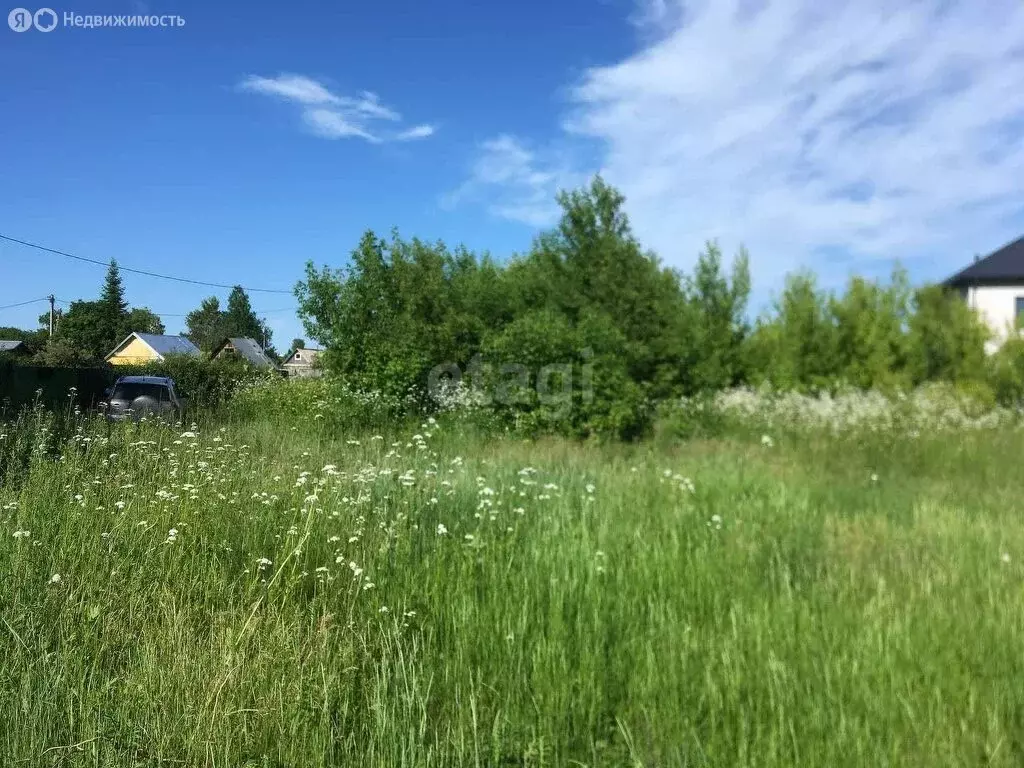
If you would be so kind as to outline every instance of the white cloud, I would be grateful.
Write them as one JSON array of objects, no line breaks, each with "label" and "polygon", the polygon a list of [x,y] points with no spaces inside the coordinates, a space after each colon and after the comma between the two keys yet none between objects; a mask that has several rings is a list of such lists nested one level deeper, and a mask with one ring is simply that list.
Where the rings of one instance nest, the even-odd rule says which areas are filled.
[{"label": "white cloud", "polygon": [[382,104],[377,94],[366,90],[353,97],[336,95],[321,83],[305,76],[292,74],[282,74],[276,77],[249,76],[240,83],[240,90],[276,97],[302,106],[302,119],[315,135],[330,139],[357,137],[373,143],[391,140],[405,140],[428,137],[435,132],[432,126],[422,125],[395,133],[378,133],[373,126],[374,121],[399,122],[403,119],[398,112]]},{"label": "white cloud", "polygon": [[558,208],[555,197],[559,190],[578,186],[586,181],[586,175],[572,170],[558,152],[551,150],[539,154],[517,138],[507,134],[482,142],[468,180],[458,189],[445,198],[444,202],[448,207],[485,198],[490,214],[536,227],[550,226],[557,218]]},{"label": "white cloud", "polygon": [[436,128],[432,125],[426,124],[422,124],[401,132],[394,138],[399,141],[408,141],[431,137],[436,132]]},{"label": "white cloud", "polygon": [[[1020,0],[968,1],[808,0],[701,0],[683,5],[675,0],[646,0],[636,18],[649,42],[626,60],[587,71],[575,88],[564,124],[566,135],[601,145],[601,163],[591,167],[623,190],[637,234],[669,263],[688,266],[706,238],[718,237],[730,250],[742,241],[750,248],[755,281],[777,285],[781,274],[800,265],[810,265],[830,281],[881,259],[931,257],[931,275],[942,276],[1019,233],[1024,222],[1024,5]],[[508,181],[492,173],[486,188],[502,188],[503,209],[515,213],[511,190],[522,189],[521,199],[532,206],[538,187],[521,181],[547,169],[534,157],[505,153],[513,173]],[[479,162],[491,163],[494,149],[484,148]],[[478,164],[469,183],[483,183]]]},{"label": "white cloud", "polygon": [[337,103],[339,99],[320,83],[309,78],[299,75],[283,74],[275,78],[269,78],[257,76],[249,76],[241,83],[240,89],[270,95],[308,105]]},{"label": "white cloud", "polygon": [[341,113],[332,109],[317,108],[304,110],[303,118],[316,135],[326,138],[335,139],[353,137],[359,137],[376,144],[380,140],[368,133],[358,125],[350,121]]}]

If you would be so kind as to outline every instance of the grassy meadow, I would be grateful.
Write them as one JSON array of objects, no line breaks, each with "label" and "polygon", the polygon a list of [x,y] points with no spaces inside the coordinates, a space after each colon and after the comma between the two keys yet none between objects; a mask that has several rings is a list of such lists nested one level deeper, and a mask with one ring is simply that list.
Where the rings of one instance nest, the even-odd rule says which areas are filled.
[{"label": "grassy meadow", "polygon": [[920,422],[894,404],[883,418],[858,422],[833,404],[817,423],[792,405],[745,414],[746,428],[680,437],[671,429],[637,445],[489,436],[450,416],[386,433],[329,429],[318,419],[245,418],[173,427],[152,424],[117,426],[72,417],[68,427],[40,410],[0,427],[0,760],[3,766],[216,766],[226,768],[336,766],[1016,766],[1024,763],[1024,432],[1015,420],[933,415]]}]

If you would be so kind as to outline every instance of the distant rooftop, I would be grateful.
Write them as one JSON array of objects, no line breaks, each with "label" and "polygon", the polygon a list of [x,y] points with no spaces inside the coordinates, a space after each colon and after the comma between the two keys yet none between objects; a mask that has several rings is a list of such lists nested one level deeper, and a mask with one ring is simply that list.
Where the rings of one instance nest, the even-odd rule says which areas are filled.
[{"label": "distant rooftop", "polygon": [[0,352],[9,352],[17,349],[24,344],[19,340],[0,340]]},{"label": "distant rooftop", "polygon": [[142,333],[134,334],[161,355],[173,355],[180,354],[196,356],[200,356],[202,352],[190,340],[182,336],[173,336]]},{"label": "distant rooftop", "polygon": [[252,365],[259,368],[274,368],[275,364],[265,353],[258,343],[251,338],[245,337],[234,337],[228,339],[220,346],[215,354],[219,354],[220,350],[229,342],[235,351],[247,362]]},{"label": "distant rooftop", "polygon": [[952,287],[990,283],[1024,282],[1024,236],[983,257],[947,280],[945,284]]},{"label": "distant rooftop", "polygon": [[180,336],[170,336],[135,332],[131,334],[117,345],[107,357],[108,360],[129,344],[134,337],[142,341],[161,357],[165,357],[169,355],[186,355],[196,357],[201,357],[201,351],[187,338]]}]

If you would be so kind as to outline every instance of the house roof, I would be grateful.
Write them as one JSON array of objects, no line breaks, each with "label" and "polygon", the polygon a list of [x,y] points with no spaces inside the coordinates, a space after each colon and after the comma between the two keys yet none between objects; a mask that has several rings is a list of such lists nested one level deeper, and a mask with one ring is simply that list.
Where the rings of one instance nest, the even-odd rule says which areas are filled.
[{"label": "house roof", "polygon": [[1024,282],[1024,237],[1021,237],[968,266],[946,281],[946,285],[955,287],[971,284],[1018,282]]},{"label": "house roof", "polygon": [[23,342],[19,340],[0,340],[0,352],[8,352],[16,350],[23,345]]},{"label": "house roof", "polygon": [[171,336],[143,333],[132,333],[120,343],[107,355],[106,359],[110,359],[135,338],[140,340],[149,347],[161,358],[170,355],[187,355],[197,357],[201,356],[200,350],[187,338],[180,336]]},{"label": "house roof", "polygon": [[214,352],[213,357],[217,357],[229,342],[235,351],[248,363],[258,368],[274,368],[275,364],[265,353],[258,343],[250,337],[232,337],[224,340]]},{"label": "house roof", "polygon": [[[310,360],[315,359],[322,351],[322,349],[305,347],[300,349],[292,350],[287,356],[282,363],[282,366],[296,362],[294,360],[296,353],[302,352],[311,353]],[[306,360],[300,358],[299,363],[301,364],[305,364]]]}]

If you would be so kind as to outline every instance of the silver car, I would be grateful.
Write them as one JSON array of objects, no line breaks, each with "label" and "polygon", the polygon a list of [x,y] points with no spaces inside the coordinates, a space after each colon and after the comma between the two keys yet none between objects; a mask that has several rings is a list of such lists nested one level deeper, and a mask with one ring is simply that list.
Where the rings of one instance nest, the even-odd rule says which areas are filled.
[{"label": "silver car", "polygon": [[176,393],[173,380],[167,377],[149,376],[125,376],[117,379],[113,387],[108,390],[108,395],[102,406],[108,420],[118,421],[127,419],[138,420],[142,418],[165,417],[177,420],[183,418],[185,403]]}]

